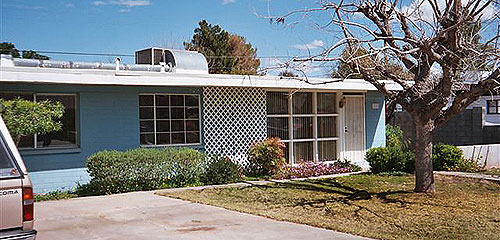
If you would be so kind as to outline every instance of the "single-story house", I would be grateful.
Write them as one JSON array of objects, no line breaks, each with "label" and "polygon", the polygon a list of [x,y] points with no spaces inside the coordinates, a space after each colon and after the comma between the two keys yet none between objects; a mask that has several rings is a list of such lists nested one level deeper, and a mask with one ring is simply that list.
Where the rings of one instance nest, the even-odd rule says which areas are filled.
[{"label": "single-story house", "polygon": [[[1,56],[0,83],[0,98],[11,99],[17,96],[35,101],[48,99],[61,102],[66,110],[61,120],[64,129],[56,133],[24,137],[20,143],[19,148],[29,170],[36,192],[44,192],[74,187],[77,182],[89,181],[85,166],[87,157],[101,150],[124,150],[142,147],[182,146],[196,148],[206,152],[229,156],[236,160],[244,159],[251,143],[269,137],[279,137],[286,145],[286,159],[292,164],[302,161],[331,161],[337,159],[348,159],[365,168],[369,167],[364,158],[366,149],[385,145],[385,117],[384,96],[370,84],[362,80],[348,80],[323,84],[310,84],[298,79],[269,76],[252,76],[208,74],[208,65],[203,55],[195,52],[161,49],[147,49],[136,52],[136,64],[132,65],[101,63],[16,59],[5,55]],[[309,82],[323,82],[327,79],[308,79]],[[397,89],[395,84],[387,82],[388,88]]]},{"label": "single-story house", "polygon": [[[499,89],[492,91],[488,94],[480,97],[479,99],[467,107],[467,109],[472,109],[478,107],[483,109],[484,113],[484,126],[500,126],[500,87]],[[498,140],[500,143],[500,136]]]}]

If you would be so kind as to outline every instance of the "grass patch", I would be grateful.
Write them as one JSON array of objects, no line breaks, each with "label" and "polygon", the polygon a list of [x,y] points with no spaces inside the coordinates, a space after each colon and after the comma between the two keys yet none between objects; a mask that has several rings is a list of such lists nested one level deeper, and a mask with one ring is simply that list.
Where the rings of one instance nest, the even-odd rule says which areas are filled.
[{"label": "grass patch", "polygon": [[273,179],[272,176],[262,175],[264,176],[247,176],[243,177],[242,181],[268,181]]},{"label": "grass patch", "polygon": [[[337,178],[277,183],[261,186],[216,189],[192,190],[160,193],[167,196],[217,206],[229,209],[263,216],[275,219],[305,224],[368,237],[384,239],[498,239],[500,235],[500,184],[470,179],[436,175],[436,193],[432,195],[413,193],[414,181],[413,175],[394,176],[388,175],[371,175],[365,174]],[[351,194],[362,190],[367,191],[372,198],[365,200],[358,199]]]},{"label": "grass patch", "polygon": [[47,201],[51,200],[55,200],[68,199],[72,198],[79,197],[79,195],[71,191],[54,191],[52,192],[47,193],[43,194],[38,194],[34,195],[34,198],[35,202]]}]

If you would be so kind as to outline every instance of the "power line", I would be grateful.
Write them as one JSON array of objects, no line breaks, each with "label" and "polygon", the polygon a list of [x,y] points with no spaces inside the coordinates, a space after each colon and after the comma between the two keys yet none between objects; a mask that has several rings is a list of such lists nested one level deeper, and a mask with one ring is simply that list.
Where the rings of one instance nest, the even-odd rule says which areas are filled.
[{"label": "power line", "polygon": [[[112,57],[116,56],[127,57],[134,57],[136,56],[132,54],[110,53],[100,53],[78,52],[60,51],[38,50],[33,50],[19,49],[19,51],[34,51],[38,53],[49,54],[71,55],[90,56],[105,56]],[[246,58],[267,59],[273,59],[294,58],[301,58],[310,57],[308,56],[287,56],[283,55],[269,56],[235,56],[224,55],[220,56],[204,56],[207,58]]]},{"label": "power line", "polygon": [[[72,52],[58,51],[54,51],[36,50],[30,50],[38,53],[51,54],[71,55],[94,56],[111,56],[109,57],[117,56],[130,57],[134,57],[135,55],[128,54],[110,53],[96,53],[76,52]],[[29,50],[18,50],[21,51],[31,51]]]},{"label": "power line", "polygon": [[[82,56],[94,56],[115,57],[117,56],[122,57],[136,57],[132,54],[110,53],[101,53],[79,52],[61,51],[39,50],[35,50],[17,49],[21,52],[26,51],[34,51],[38,53],[45,54],[73,55]],[[238,58],[244,58],[267,59],[277,59],[300,58],[304,58],[309,56],[296,56],[292,57],[292,56],[277,55],[275,56],[263,56],[259,57],[259,56],[254,57],[250,56],[205,56],[206,58],[215,59]],[[318,69],[323,68],[330,68],[333,66],[323,65],[318,65],[314,66],[309,66],[309,68],[314,69],[314,68]],[[220,67],[212,66],[211,69],[228,70],[232,69],[232,67]],[[273,70],[280,70],[278,69],[267,69],[263,67],[258,68],[272,71]]]}]

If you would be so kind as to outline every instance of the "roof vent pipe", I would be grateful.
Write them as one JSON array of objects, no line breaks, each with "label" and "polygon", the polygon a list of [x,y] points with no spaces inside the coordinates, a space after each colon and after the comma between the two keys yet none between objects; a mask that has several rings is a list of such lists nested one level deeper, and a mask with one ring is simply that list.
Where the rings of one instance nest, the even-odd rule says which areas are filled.
[{"label": "roof vent pipe", "polygon": [[115,60],[115,69],[117,73],[120,69],[120,63],[121,59],[118,57],[116,57]]}]

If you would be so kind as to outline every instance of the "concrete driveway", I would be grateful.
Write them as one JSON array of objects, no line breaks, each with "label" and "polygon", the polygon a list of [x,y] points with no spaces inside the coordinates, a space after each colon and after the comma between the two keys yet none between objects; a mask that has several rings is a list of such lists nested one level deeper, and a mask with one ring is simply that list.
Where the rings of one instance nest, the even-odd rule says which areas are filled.
[{"label": "concrete driveway", "polygon": [[38,240],[77,239],[174,239],[178,240],[187,239],[205,240],[266,239],[313,239],[317,240],[328,239],[364,239],[355,236],[298,224],[277,221],[252,215],[235,212],[219,208],[155,195],[151,192],[136,192],[107,196],[90,197],[35,203],[35,227],[38,231]]}]

